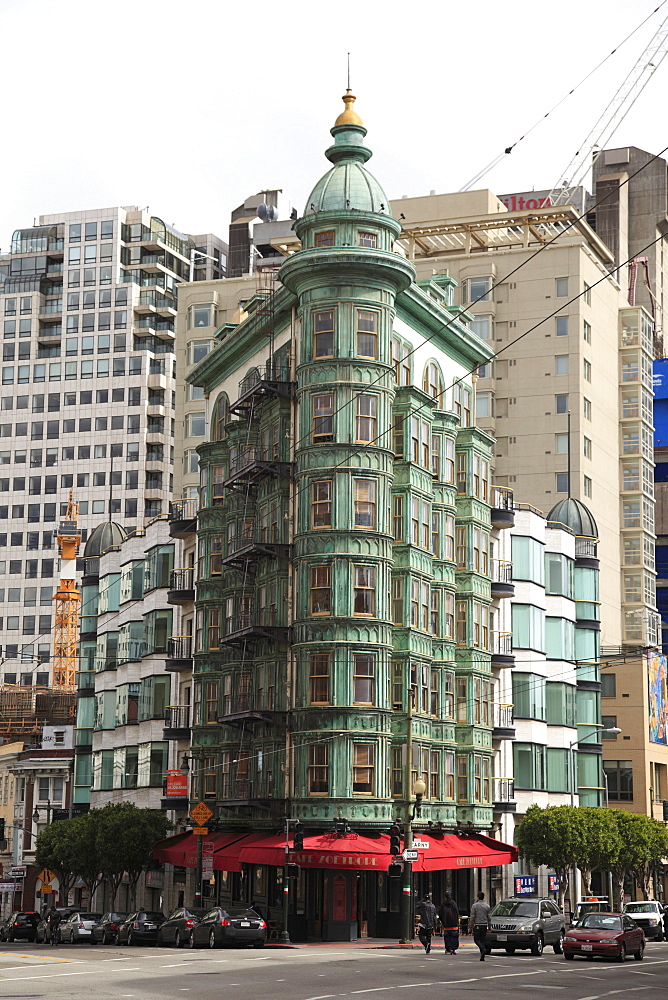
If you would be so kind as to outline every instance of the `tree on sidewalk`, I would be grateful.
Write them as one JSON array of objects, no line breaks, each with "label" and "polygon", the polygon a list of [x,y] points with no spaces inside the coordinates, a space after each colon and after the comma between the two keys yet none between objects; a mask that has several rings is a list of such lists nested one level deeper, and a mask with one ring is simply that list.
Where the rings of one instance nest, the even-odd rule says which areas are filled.
[{"label": "tree on sidewalk", "polygon": [[516,844],[520,854],[536,866],[543,865],[553,868],[558,879],[559,904],[563,911],[570,871],[578,866],[585,852],[586,838],[584,821],[579,815],[583,810],[565,806],[550,806],[543,808],[536,805],[531,805],[519,825],[516,835]]},{"label": "tree on sidewalk", "polygon": [[649,899],[651,878],[654,872],[668,855],[668,832],[662,823],[641,814],[630,813],[623,810],[612,810],[611,814],[617,826],[620,845],[619,853],[615,863],[611,867],[613,878],[615,905],[621,907],[623,896],[623,887],[625,875],[632,875],[639,885],[645,899]]},{"label": "tree on sidewalk", "polygon": [[35,863],[41,869],[48,869],[54,871],[58,878],[62,905],[66,905],[70,891],[74,886],[77,870],[76,839],[69,821],[51,823],[38,835],[35,852]]},{"label": "tree on sidewalk", "polygon": [[125,802],[107,805],[99,811],[97,837],[101,875],[109,884],[111,891],[111,907],[115,906],[117,893],[123,878],[126,873],[130,884],[130,895],[133,905],[140,874],[152,865],[152,849],[155,841],[165,836],[171,825],[164,814],[160,811],[137,807],[131,803]]},{"label": "tree on sidewalk", "polygon": [[591,895],[591,879],[593,871],[610,871],[617,860],[620,848],[619,831],[616,821],[610,810],[580,806],[577,810],[577,819],[582,828],[581,852],[577,866],[581,871],[586,895]]}]

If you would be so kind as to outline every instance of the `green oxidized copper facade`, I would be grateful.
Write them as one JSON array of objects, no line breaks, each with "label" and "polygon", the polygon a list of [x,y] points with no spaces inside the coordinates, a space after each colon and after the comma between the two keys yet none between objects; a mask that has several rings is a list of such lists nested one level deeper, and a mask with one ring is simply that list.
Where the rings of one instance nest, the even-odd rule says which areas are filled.
[{"label": "green oxidized copper facade", "polygon": [[[248,305],[249,319],[220,335],[221,345],[199,365],[189,380],[204,386],[212,403],[211,440],[199,448],[202,477],[198,531],[199,549],[193,749],[201,781],[192,793],[207,800],[226,826],[275,827],[278,815],[301,819],[307,832],[328,829],[334,816],[346,816],[353,830],[386,830],[406,800],[409,771],[427,782],[422,818],[452,828],[458,820],[484,829],[491,825],[491,716],[489,630],[489,462],[492,440],[472,425],[473,390],[469,373],[486,360],[488,349],[467,328],[452,305],[452,282],[445,276],[418,287],[411,264],[393,248],[401,225],[390,216],[388,198],[364,165],[372,153],[363,144],[366,131],[354,113],[345,112],[331,131],[335,141],[326,154],[334,166],[315,187],[295,228],[302,248],[283,264],[270,311],[262,294]],[[412,769],[406,767],[407,726],[412,728]]]}]

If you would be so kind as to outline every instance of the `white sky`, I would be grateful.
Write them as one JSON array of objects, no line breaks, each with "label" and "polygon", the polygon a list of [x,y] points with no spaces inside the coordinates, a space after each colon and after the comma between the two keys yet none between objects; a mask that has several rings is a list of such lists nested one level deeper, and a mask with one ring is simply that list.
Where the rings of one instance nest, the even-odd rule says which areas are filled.
[{"label": "white sky", "polygon": [[[97,0],[0,0],[0,62],[3,84],[0,172],[0,248],[6,252],[13,229],[31,226],[37,214],[129,204],[144,206],[187,233],[212,231],[226,239],[230,211],[257,190],[280,186],[300,211],[311,188],[328,166],[323,156],[346,83],[346,51],[352,52],[352,86],[374,156],[370,166],[391,198],[457,190],[498,154],[522,135],[614,48],[662,0],[594,0],[549,4],[525,0],[412,0],[361,0],[331,4],[316,0],[254,0],[245,4],[228,0],[131,0],[130,4]],[[552,187],[667,13],[668,3],[615,56],[476,186],[503,192]],[[632,144],[656,153],[668,144],[665,117],[668,57],[619,128],[610,145]]]}]

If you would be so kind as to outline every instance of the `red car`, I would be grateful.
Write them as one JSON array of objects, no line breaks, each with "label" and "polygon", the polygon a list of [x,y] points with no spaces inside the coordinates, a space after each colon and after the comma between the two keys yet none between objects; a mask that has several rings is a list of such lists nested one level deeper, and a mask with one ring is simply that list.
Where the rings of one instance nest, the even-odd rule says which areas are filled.
[{"label": "red car", "polygon": [[571,960],[578,954],[590,959],[596,956],[610,957],[623,962],[630,953],[638,961],[643,959],[645,943],[644,931],[627,914],[597,912],[587,914],[572,927],[568,929],[563,941],[564,959]]}]

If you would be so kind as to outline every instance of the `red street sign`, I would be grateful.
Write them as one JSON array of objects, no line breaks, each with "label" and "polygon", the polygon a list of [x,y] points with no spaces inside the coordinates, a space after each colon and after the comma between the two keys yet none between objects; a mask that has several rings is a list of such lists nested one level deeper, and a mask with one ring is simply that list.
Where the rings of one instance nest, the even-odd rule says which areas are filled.
[{"label": "red street sign", "polygon": [[183,797],[188,795],[188,775],[183,773],[179,770],[168,770],[166,773],[166,797]]}]

